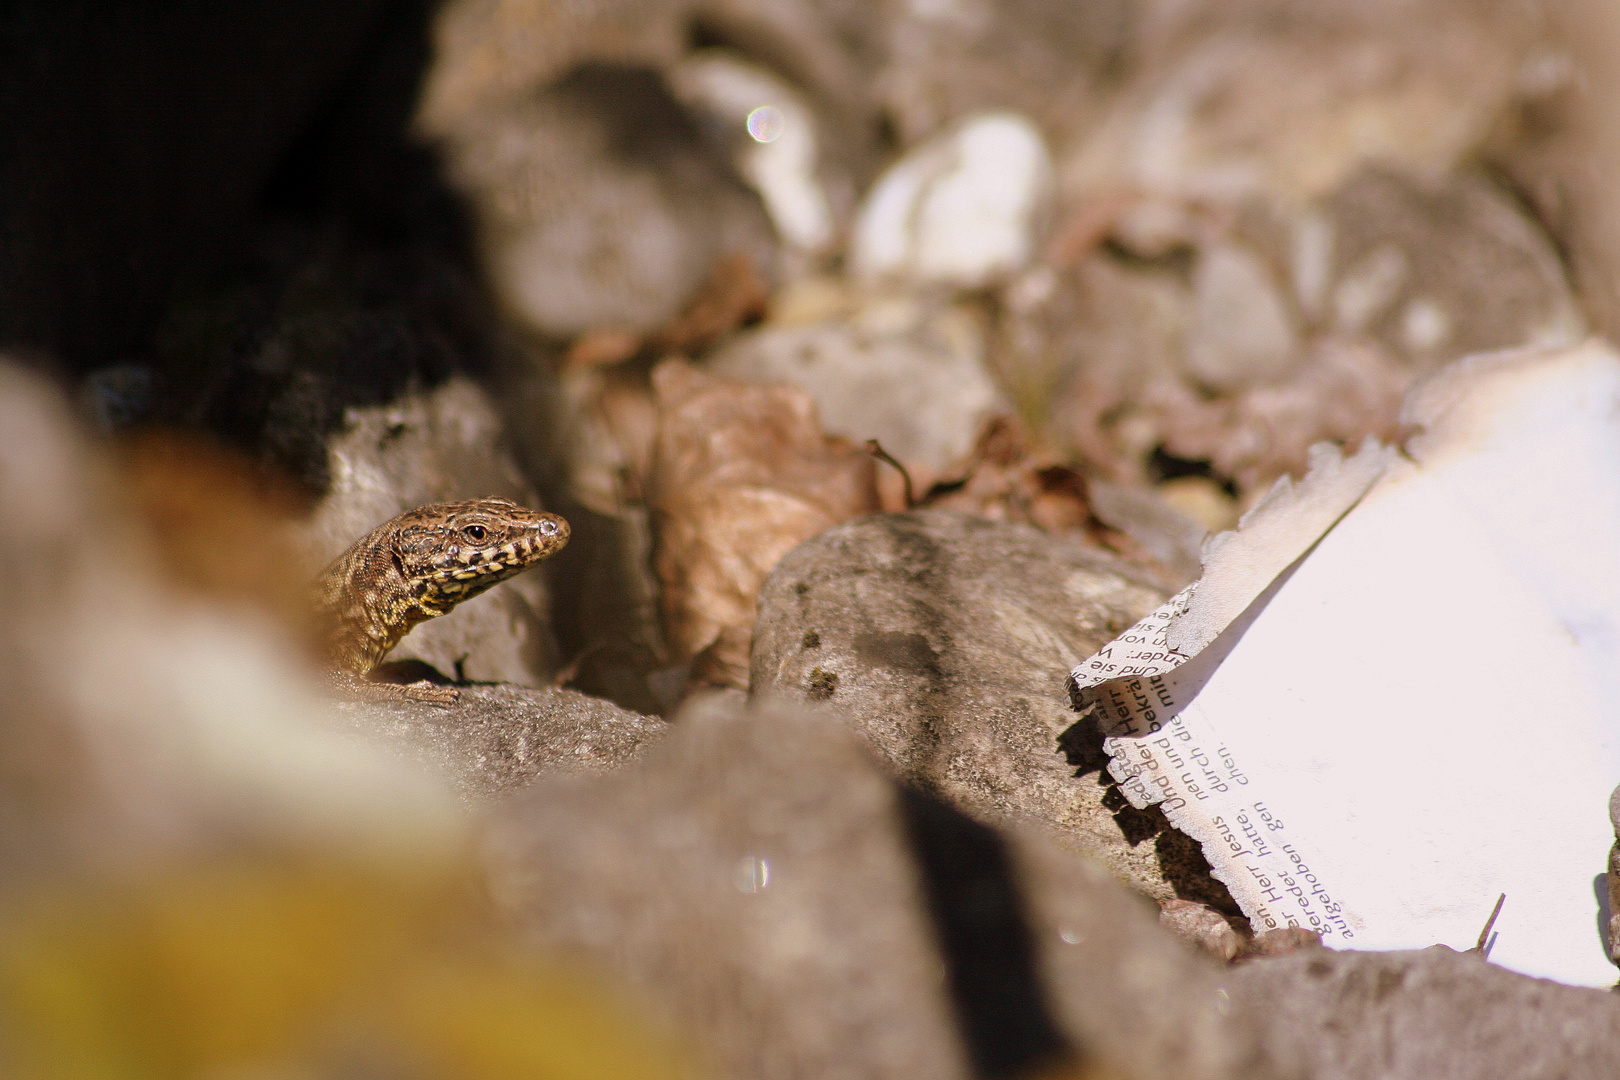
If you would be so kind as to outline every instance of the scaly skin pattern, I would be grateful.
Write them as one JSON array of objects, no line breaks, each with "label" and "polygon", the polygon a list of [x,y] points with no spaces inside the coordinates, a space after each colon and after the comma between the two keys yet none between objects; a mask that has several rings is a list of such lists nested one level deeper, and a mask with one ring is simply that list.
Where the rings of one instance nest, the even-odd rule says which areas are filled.
[{"label": "scaly skin pattern", "polygon": [[486,498],[462,502],[430,504],[405,512],[370,531],[333,562],[317,580],[316,603],[324,654],[334,687],[345,695],[370,700],[417,700],[448,704],[458,697],[456,689],[420,682],[404,686],[373,682],[365,678],[415,625],[447,613],[457,605],[530,568],[565,547],[570,535],[569,523],[559,516],[527,509],[504,499]]}]

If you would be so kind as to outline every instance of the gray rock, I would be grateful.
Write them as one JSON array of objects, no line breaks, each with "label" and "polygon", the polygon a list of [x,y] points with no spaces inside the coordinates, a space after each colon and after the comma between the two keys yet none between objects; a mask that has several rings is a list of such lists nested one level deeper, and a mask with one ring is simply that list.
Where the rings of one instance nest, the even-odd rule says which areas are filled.
[{"label": "gray rock", "polygon": [[1244,940],[1227,918],[1206,905],[1179,899],[1164,903],[1160,913],[1160,924],[1184,940],[1203,949],[1223,961],[1230,961],[1243,950]]},{"label": "gray rock", "polygon": [[921,794],[904,792],[842,723],[798,709],[757,708],[746,716],[723,709],[696,712],[634,766],[607,776],[545,779],[499,810],[484,845],[495,900],[535,946],[577,952],[626,980],[653,1012],[689,1035],[722,1077],[957,1077],[1012,1074],[1071,1055],[1143,1076],[1213,1077],[1279,1075],[1258,1061],[1242,1014],[1224,1015],[1216,987],[1221,972],[1156,927],[1150,908],[1093,867],[1035,840],[1000,834]]},{"label": "gray rock", "polygon": [[861,442],[874,437],[894,456],[942,472],[968,453],[984,420],[1008,408],[984,365],[984,331],[978,320],[965,308],[933,305],[908,297],[880,297],[861,304],[845,316],[799,325],[767,324],[742,335],[718,351],[705,365],[714,372],[753,383],[788,383],[802,388],[814,399],[825,430]]},{"label": "gray rock", "polygon": [[765,267],[774,263],[771,227],[757,196],[743,185],[719,151],[707,145],[657,73],[650,70],[587,65],[545,91],[465,119],[445,140],[450,174],[476,207],[490,281],[509,312],[533,330],[564,338],[595,330],[649,333],[674,316],[703,283],[721,257],[741,249]]},{"label": "gray rock", "polygon": [[[521,475],[507,447],[501,421],[483,390],[460,376],[429,393],[411,394],[389,405],[348,410],[346,428],[328,444],[331,491],[298,534],[317,565],[325,565],[371,528],[407,509],[431,502],[494,496],[539,509],[539,499]],[[389,661],[419,659],[447,675],[477,680],[545,684],[559,664],[549,622],[549,597],[544,574],[532,571],[497,585],[486,594],[416,628],[389,654]]]},{"label": "gray rock", "polygon": [[638,757],[647,747],[664,736],[668,726],[660,719],[622,709],[612,703],[567,689],[537,689],[508,685],[462,687],[459,702],[448,708],[413,702],[381,703],[344,702],[336,707],[358,732],[404,747],[408,756],[448,774],[465,801],[479,802],[518,788],[543,774],[611,771]]},{"label": "gray rock", "polygon": [[1080,729],[1062,689],[1065,672],[1163,601],[1163,594],[1142,575],[1108,554],[1033,528],[932,511],[871,517],[834,528],[795,549],[779,563],[760,592],[752,658],[751,693],[826,703],[838,710],[905,778],[933,791],[979,820],[1031,822],[1066,846],[1098,858],[1120,877],[1162,901],[1184,892],[1187,898],[1230,905],[1219,886],[1199,885],[1197,850],[1151,815],[1131,810],[1101,772],[1100,734]]},{"label": "gray rock", "polygon": [[1097,480],[1088,485],[1088,495],[1092,512],[1103,523],[1126,534],[1175,577],[1177,588],[1193,583],[1200,575],[1202,543],[1210,530],[1149,488]]},{"label": "gray rock", "polygon": [[1264,1019],[1268,1043],[1277,1055],[1297,1055],[1315,1080],[1528,1080],[1532,1078],[1597,1079],[1620,1075],[1620,1002],[1612,993],[1571,987],[1519,975],[1485,963],[1477,955],[1438,948],[1412,952],[1362,953],[1312,949],[1243,964],[1232,970],[1223,984],[1231,997]]},{"label": "gray rock", "polygon": [[1246,247],[1231,243],[1212,243],[1200,251],[1193,277],[1193,303],[1187,342],[1187,372],[1201,385],[1221,392],[1286,377],[1295,361],[1300,342],[1290,311],[1265,263]]},{"label": "gray rock", "polygon": [[1038,0],[950,0],[895,6],[895,17],[888,28],[887,63],[876,86],[878,96],[908,145],[971,113],[991,109],[1013,109],[1031,116],[1063,145],[1085,132],[1098,111],[1128,44],[1135,14],[1130,4],[1114,0],[1082,4],[1043,3]]},{"label": "gray rock", "polygon": [[1187,330],[1193,308],[1191,288],[1176,271],[1154,264],[1132,265],[1103,253],[1093,253],[1065,271],[1040,266],[1019,277],[1005,292],[990,339],[991,364],[1017,391],[1021,413],[1055,448],[1084,460],[1110,480],[1143,485],[1150,477],[1145,464],[1163,437],[1149,406],[1155,384],[1179,379],[1185,362]]},{"label": "gray rock", "polygon": [[1332,246],[1328,316],[1340,332],[1369,334],[1421,371],[1469,353],[1531,345],[1550,345],[1577,341],[1585,332],[1584,319],[1553,243],[1507,192],[1477,174],[1460,173],[1439,184],[1425,185],[1394,174],[1373,171],[1358,175],[1325,201]]}]

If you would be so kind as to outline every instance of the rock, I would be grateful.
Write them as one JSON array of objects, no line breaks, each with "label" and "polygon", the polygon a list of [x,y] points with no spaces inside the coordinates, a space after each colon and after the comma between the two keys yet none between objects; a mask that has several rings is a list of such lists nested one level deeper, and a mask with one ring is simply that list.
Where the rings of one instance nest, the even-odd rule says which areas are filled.
[{"label": "rock", "polygon": [[412,702],[386,703],[345,702],[337,706],[355,730],[369,737],[399,744],[415,759],[437,771],[447,771],[465,800],[482,802],[521,787],[540,775],[582,772],[605,773],[632,761],[666,733],[663,720],[622,709],[604,700],[565,689],[475,685],[461,688],[458,703],[448,708]]},{"label": "rock", "polygon": [[1440,183],[1423,184],[1395,173],[1376,171],[1359,174],[1330,197],[1321,208],[1325,234],[1329,318],[1340,333],[1368,335],[1421,371],[1470,353],[1525,346],[1573,343],[1585,334],[1585,323],[1553,242],[1510,193],[1483,176],[1464,171]]},{"label": "rock", "polygon": [[771,321],[739,336],[713,354],[706,365],[715,372],[754,383],[787,382],[811,394],[826,429],[860,443],[876,437],[887,451],[907,463],[942,473],[968,453],[983,422],[1008,407],[984,365],[984,331],[981,320],[967,308],[940,305],[912,297],[875,297],[860,302],[841,290],[821,302],[837,314],[805,322]]},{"label": "rock", "polygon": [[[329,443],[330,492],[297,533],[320,567],[372,528],[409,508],[432,502],[496,496],[538,509],[540,501],[519,472],[507,448],[500,420],[485,393],[465,378],[455,378],[432,392],[411,394],[388,406],[349,409],[346,428]],[[557,650],[550,631],[548,589],[543,571],[520,574],[443,617],[417,626],[388,656],[389,661],[419,659],[447,675],[475,680],[543,684],[558,667]]]},{"label": "rock", "polygon": [[[175,1075],[386,1076],[406,1062],[443,1062],[448,1070],[517,1061],[541,1073],[642,1078],[690,1075],[681,1056],[599,984],[553,957],[516,965],[492,927],[469,841],[469,818],[446,788],[422,771],[339,729],[287,641],[269,622],[167,581],[101,442],[88,439],[55,389],[0,361],[0,578],[8,604],[0,628],[0,663],[8,674],[0,705],[0,977],[8,1075],[140,1076],[154,1067]],[[41,573],[40,544],[49,551],[49,573]]]},{"label": "rock", "polygon": [[687,106],[722,130],[740,174],[759,194],[780,238],[787,244],[812,255],[822,252],[833,240],[833,215],[817,173],[820,162],[816,116],[802,95],[765,69],[745,62],[728,50],[707,49],[688,55],[673,69],[671,80],[674,91]]},{"label": "rock", "polygon": [[[1236,485],[1240,501],[1251,500],[1280,474],[1302,472],[1309,446],[1324,439],[1356,446],[1364,437],[1397,438],[1400,402],[1416,378],[1470,352],[1579,340],[1585,323],[1550,240],[1508,195],[1481,175],[1463,171],[1432,182],[1388,171],[1361,170],[1313,204],[1295,208],[1272,194],[1224,225],[1206,216],[1176,250],[1155,259],[1122,259],[1107,251],[1089,251],[1070,269],[1036,268],[1007,287],[991,340],[993,361],[1021,400],[1046,403],[1037,421],[1058,445],[1072,448],[1112,480],[1135,483],[1156,479],[1154,459],[1160,452]],[[1188,255],[1193,259],[1189,283],[1181,279]]]},{"label": "rock", "polygon": [[[448,856],[464,837],[453,802],[439,784],[332,729],[290,639],[260,612],[218,603],[171,580],[124,482],[52,385],[0,359],[0,573],[8,614],[0,623],[0,663],[8,673],[0,720],[8,734],[0,748],[0,889],[11,899],[50,881],[52,891],[75,891],[67,882],[118,878],[138,867],[142,881],[161,880],[179,866],[258,850],[300,851],[422,865]],[[269,576],[296,573],[296,566],[267,564],[258,569]],[[50,573],[40,573],[39,551],[50,551]]]},{"label": "rock", "polygon": [[1254,936],[1244,949],[1244,957],[1273,957],[1287,955],[1298,951],[1322,948],[1322,936],[1319,932],[1300,926],[1287,926],[1260,932]]},{"label": "rock", "polygon": [[1226,917],[1208,906],[1192,901],[1173,899],[1162,904],[1159,920],[1161,925],[1184,940],[1200,948],[1223,961],[1230,961],[1242,951],[1245,942]]},{"label": "rock", "polygon": [[656,70],[587,64],[545,91],[464,117],[444,138],[449,174],[475,207],[492,286],[509,312],[529,328],[561,339],[603,330],[643,334],[667,322],[702,284],[719,258],[733,251],[747,251],[762,267],[773,265],[771,229],[757,196],[737,179],[721,153],[708,145]]},{"label": "rock", "polygon": [[1186,371],[1200,386],[1217,391],[1228,391],[1286,377],[1295,365],[1299,339],[1292,316],[1272,276],[1256,254],[1234,243],[1213,243],[1200,251],[1193,275],[1193,302],[1187,335]]},{"label": "rock", "polygon": [[1437,947],[1418,952],[1362,953],[1312,949],[1243,964],[1230,971],[1223,984],[1234,1002],[1249,1006],[1263,1021],[1273,1053],[1303,1061],[1307,1075],[1324,1080],[1420,1080],[1441,1077],[1517,1080],[1527,1077],[1566,1077],[1572,1080],[1596,1080],[1620,1074],[1620,1004],[1610,992],[1569,987],[1512,973],[1484,962],[1477,954],[1461,954]]},{"label": "rock", "polygon": [[1146,21],[1137,45],[1142,60],[1090,137],[1061,166],[1068,195],[1126,189],[1208,204],[1232,206],[1259,197],[1297,206],[1327,194],[1371,162],[1432,178],[1442,177],[1482,144],[1511,94],[1521,53],[1533,35],[1526,17],[1504,8],[1457,4],[1327,6],[1268,14],[1268,5],[1228,6],[1190,3]]},{"label": "rock", "polygon": [[1197,523],[1206,535],[1216,534],[1236,527],[1240,516],[1234,500],[1231,495],[1209,477],[1190,475],[1165,481],[1155,487],[1155,493],[1164,503]]},{"label": "rock", "polygon": [[1104,253],[1093,253],[1069,268],[1035,267],[1005,289],[990,339],[991,363],[1015,391],[1023,411],[1035,410],[1027,419],[1053,443],[1083,459],[1112,481],[1142,484],[1148,479],[1147,463],[1162,437],[1149,410],[1150,388],[1178,377],[1185,362],[1187,327],[1192,315],[1191,287],[1174,267],[1133,265]]},{"label": "rock", "polygon": [[982,821],[1031,823],[1067,847],[1099,859],[1121,878],[1163,902],[1190,891],[1189,899],[1218,900],[1224,890],[1198,879],[1196,848],[1153,818],[1130,810],[1101,772],[1100,734],[1081,730],[1062,690],[1065,673],[1164,598],[1139,572],[1101,551],[1029,527],[926,511],[873,517],[841,525],[792,550],[774,569],[760,592],[752,661],[750,695],[823,703],[837,710],[901,775]]},{"label": "rock", "polygon": [[996,0],[930,0],[897,6],[885,33],[884,66],[875,83],[875,96],[897,129],[904,145],[914,145],[973,114],[991,110],[1013,110],[1030,117],[1063,147],[1087,130],[1103,106],[1129,50],[1137,14],[1129,4],[1113,0],[1082,4],[1057,4]]},{"label": "rock", "polygon": [[535,946],[577,952],[628,982],[658,1015],[689,1035],[722,1077],[770,1076],[939,1077],[1016,1074],[1066,1060],[1153,1076],[1270,1077],[1281,1072],[1254,1056],[1246,1019],[1220,1014],[1216,972],[1155,927],[1148,910],[1098,870],[1036,841],[980,826],[927,796],[901,789],[842,724],[793,709],[771,708],[740,716],[723,709],[693,714],[640,761],[609,776],[545,779],[497,811],[484,846],[493,895],[513,925]]},{"label": "rock", "polygon": [[1029,120],[1014,113],[992,113],[971,119],[910,152],[881,176],[864,198],[851,236],[849,258],[856,275],[869,278],[894,276],[971,288],[1016,271],[1033,255],[1037,218],[1050,194],[1051,164],[1042,135]]},{"label": "rock", "polygon": [[424,131],[438,138],[453,132],[482,111],[499,108],[558,82],[580,67],[597,64],[669,71],[696,42],[721,42],[747,60],[778,69],[778,75],[851,118],[870,120],[868,95],[888,11],[870,6],[839,8],[793,0],[587,0],[563,8],[543,0],[457,0],[444,6],[437,27],[435,60],[423,89],[419,120]]}]

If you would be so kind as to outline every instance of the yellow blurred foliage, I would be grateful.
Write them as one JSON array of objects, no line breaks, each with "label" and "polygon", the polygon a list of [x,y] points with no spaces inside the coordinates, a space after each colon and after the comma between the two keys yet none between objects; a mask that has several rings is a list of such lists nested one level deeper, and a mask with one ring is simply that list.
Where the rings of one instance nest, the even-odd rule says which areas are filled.
[{"label": "yellow blurred foliage", "polygon": [[137,881],[40,889],[0,910],[0,1071],[14,1080],[123,1080],[256,1078],[407,1077],[416,1080],[631,1080],[694,1076],[686,1057],[586,973],[500,949],[455,874],[396,875],[306,860],[257,859],[190,867]]}]

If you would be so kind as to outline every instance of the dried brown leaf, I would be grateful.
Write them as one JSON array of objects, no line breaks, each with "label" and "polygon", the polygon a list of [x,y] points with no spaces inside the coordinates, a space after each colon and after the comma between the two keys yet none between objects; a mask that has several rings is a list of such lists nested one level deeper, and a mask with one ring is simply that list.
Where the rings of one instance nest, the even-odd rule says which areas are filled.
[{"label": "dried brown leaf", "polygon": [[662,608],[669,640],[678,657],[693,658],[721,640],[725,646],[702,667],[735,686],[745,668],[747,650],[739,645],[751,631],[756,593],[766,574],[789,549],[837,523],[879,509],[872,458],[844,441],[823,435],[810,397],[794,387],[752,385],[712,376],[684,362],[671,359],[654,370],[651,380],[659,418],[650,489],[656,536],[654,567],[662,586]]}]

